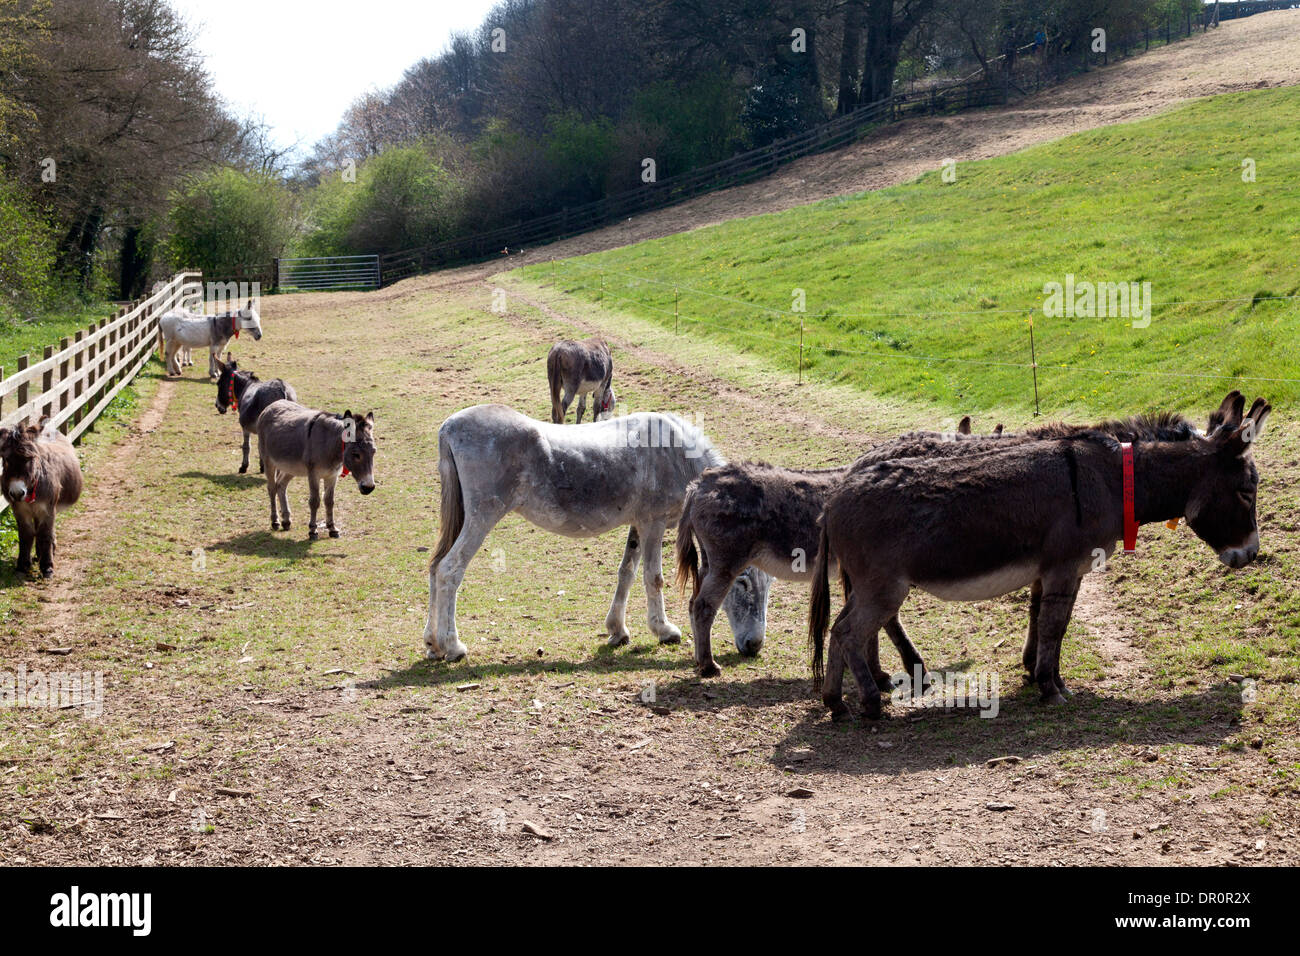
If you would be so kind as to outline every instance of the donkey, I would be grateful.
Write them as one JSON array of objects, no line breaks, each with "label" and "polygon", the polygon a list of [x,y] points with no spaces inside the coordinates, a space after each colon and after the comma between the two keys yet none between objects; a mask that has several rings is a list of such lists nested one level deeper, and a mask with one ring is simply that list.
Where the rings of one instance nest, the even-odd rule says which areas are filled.
[{"label": "donkey", "polygon": [[183,307],[165,313],[158,321],[164,337],[167,373],[170,378],[181,375],[182,349],[205,345],[209,351],[209,378],[216,378],[219,373],[219,356],[231,338],[238,338],[241,330],[249,330],[256,341],[262,338],[260,316],[255,306],[251,297],[243,308],[213,316],[192,313]]},{"label": "donkey", "polygon": [[[961,419],[955,433],[911,432],[874,446],[851,466],[821,470],[792,470],[759,463],[732,463],[707,471],[689,488],[677,530],[676,558],[678,586],[693,585],[690,609],[697,667],[702,676],[713,677],[720,672],[712,656],[710,631],[721,599],[741,569],[752,564],[783,580],[808,581],[820,546],[817,524],[825,501],[835,486],[854,470],[894,458],[955,456],[985,451],[1015,442],[1070,435],[1091,429],[1105,431],[1121,441],[1184,440],[1197,432],[1182,416],[1171,415],[1079,426],[1056,422],[1004,437],[1002,423],[989,435],[973,435],[970,415]],[[924,676],[924,663],[895,617],[884,624],[910,675],[918,665]],[[744,655],[758,654],[764,637],[761,632],[737,649]],[[876,665],[875,672],[880,688],[890,688],[893,679]],[[1238,393],[1234,392],[1216,414],[1221,414]],[[833,557],[827,569],[828,575],[837,571]]]},{"label": "donkey", "polygon": [[[293,387],[279,378],[264,382],[260,381],[254,373],[240,370],[232,355],[228,354],[226,363],[218,362],[220,372],[215,403],[216,410],[224,416],[231,407],[237,411],[240,425],[243,433],[242,451],[243,457],[238,473],[245,474],[249,468],[250,435],[254,432],[258,418],[263,410],[272,403],[279,400],[297,401],[297,394]],[[262,456],[259,439],[259,472],[265,473],[265,462]]]},{"label": "donkey", "polygon": [[34,541],[42,577],[53,577],[56,547],[55,514],[75,504],[80,497],[83,481],[77,454],[70,441],[43,419],[38,426],[29,426],[26,419],[15,428],[0,428],[0,457],[3,461],[2,492],[13,509],[19,537],[19,553],[16,568],[21,575],[31,571],[31,553]]},{"label": "donkey", "polygon": [[563,340],[552,346],[547,359],[547,371],[552,403],[552,423],[562,424],[575,394],[579,399],[575,421],[581,425],[586,408],[587,394],[592,393],[593,421],[600,421],[612,416],[617,400],[611,385],[613,365],[609,347],[599,337],[582,342]]},{"label": "donkey", "polygon": [[[706,468],[724,463],[722,457],[700,429],[673,414],[644,413],[572,427],[539,422],[502,405],[479,405],[459,411],[444,422],[439,431],[439,473],[441,481],[441,530],[429,570],[429,608],[424,637],[427,658],[456,661],[466,657],[467,649],[458,636],[455,617],[457,593],[469,562],[494,526],[513,511],[545,530],[571,537],[590,537],[630,524],[615,593],[605,621],[609,647],[621,646],[631,640],[626,624],[626,600],[643,549],[648,626],[662,645],[679,643],[681,631],[667,620],[664,609],[661,558],[664,530],[679,515],[688,485]],[[743,589],[733,588],[725,604],[738,633],[762,629],[770,579],[762,570],[749,569]]]},{"label": "donkey", "polygon": [[[875,719],[882,709],[873,647],[879,628],[894,618],[913,586],[946,600],[987,600],[1031,585],[1031,636],[1036,648],[1033,674],[1045,703],[1063,703],[1067,692],[1059,670],[1060,647],[1082,578],[1101,556],[1109,557],[1121,537],[1134,540],[1138,524],[1184,518],[1226,565],[1237,570],[1254,560],[1260,549],[1254,508],[1258,478],[1251,447],[1272,408],[1260,398],[1243,419],[1244,400],[1237,392],[1228,411],[1207,436],[1195,435],[1184,440],[1142,442],[1139,449],[1097,430],[1020,442],[998,439],[1000,447],[952,458],[900,458],[855,468],[832,494],[824,507],[809,621],[814,683],[835,720],[849,716],[841,694],[846,661],[860,689],[865,717]],[[822,674],[822,653],[829,616],[828,567],[837,560],[848,597],[831,630],[828,674]]]},{"label": "donkey", "polygon": [[[283,399],[269,404],[261,413],[254,428],[259,438],[259,454],[265,459],[272,530],[291,529],[291,514],[286,491],[289,481],[296,476],[305,476],[309,483],[310,520],[307,537],[318,539],[318,514],[321,498],[320,486],[323,481],[327,531],[331,538],[341,537],[334,518],[334,493],[338,477],[352,474],[363,496],[375,490],[374,461],[376,450],[373,411],[363,416],[346,411],[342,416],[304,407],[291,400]],[[281,520],[277,520],[277,497],[279,501]]]}]

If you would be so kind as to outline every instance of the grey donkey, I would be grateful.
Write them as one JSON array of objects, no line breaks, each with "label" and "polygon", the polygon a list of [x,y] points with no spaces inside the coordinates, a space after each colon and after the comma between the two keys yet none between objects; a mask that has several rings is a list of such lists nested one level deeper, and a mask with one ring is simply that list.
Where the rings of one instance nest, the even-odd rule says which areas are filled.
[{"label": "grey donkey", "polygon": [[[318,515],[323,481],[327,530],[332,539],[340,536],[334,517],[334,491],[339,477],[351,474],[364,496],[375,490],[374,461],[376,450],[373,412],[363,416],[345,412],[342,416],[308,408],[288,400],[279,400],[268,406],[259,416],[255,429],[259,437],[259,451],[267,465],[267,486],[272,530],[291,528],[291,515],[286,492],[289,481],[297,475],[308,479],[311,516],[308,537],[318,538]],[[277,520],[277,497],[280,505],[280,520]]]}]

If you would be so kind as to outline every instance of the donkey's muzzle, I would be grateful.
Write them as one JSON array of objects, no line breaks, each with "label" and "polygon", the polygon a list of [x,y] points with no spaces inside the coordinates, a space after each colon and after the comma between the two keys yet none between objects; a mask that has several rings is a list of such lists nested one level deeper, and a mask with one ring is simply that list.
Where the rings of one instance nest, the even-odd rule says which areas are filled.
[{"label": "donkey's muzzle", "polygon": [[359,485],[360,492],[364,495],[368,495],[374,491],[376,486],[373,484],[368,485]]},{"label": "donkey's muzzle", "polygon": [[216,408],[220,414],[226,414],[228,410],[227,407],[219,402],[214,403]]},{"label": "donkey's muzzle", "polygon": [[1258,554],[1258,544],[1256,543],[1245,547],[1239,548],[1226,549],[1219,553],[1220,560],[1229,567],[1235,569],[1241,569],[1255,560]]}]

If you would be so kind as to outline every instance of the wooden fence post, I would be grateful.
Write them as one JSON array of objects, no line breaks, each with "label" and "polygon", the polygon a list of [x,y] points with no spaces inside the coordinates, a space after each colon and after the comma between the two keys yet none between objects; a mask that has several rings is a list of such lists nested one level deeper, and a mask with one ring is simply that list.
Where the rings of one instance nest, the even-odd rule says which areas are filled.
[{"label": "wooden fence post", "polygon": [[[83,390],[84,384],[80,374],[83,368],[85,350],[79,347],[74,353],[73,360],[73,371],[76,378],[73,388],[73,396],[76,400],[76,410],[73,416],[74,422],[79,424],[84,416],[84,407],[80,401]],[[79,346],[85,335],[81,329],[75,333],[74,341]]]},{"label": "wooden fence post", "polygon": [[[52,400],[48,399],[49,394],[53,388],[53,369],[49,368],[43,373],[42,380],[42,396],[47,398],[46,402],[42,407],[43,416],[48,416],[52,414],[53,405]],[[54,348],[51,344],[43,347],[43,360],[47,360],[52,358],[54,354]]]},{"label": "wooden fence post", "polygon": [[[28,399],[28,383],[24,381],[17,389],[17,395],[18,409],[21,410],[26,406]],[[18,371],[20,373],[26,370],[30,364],[30,358],[28,354],[20,355],[17,361]]]},{"label": "wooden fence post", "polygon": [[[61,387],[67,382],[69,369],[68,359],[66,355],[59,364],[59,379]],[[65,386],[61,391],[59,402],[59,411],[61,415],[68,406],[70,398],[68,391]],[[69,348],[70,342],[69,337],[61,337],[58,351],[65,352]],[[60,425],[60,430],[66,434],[68,427],[66,419]]]}]

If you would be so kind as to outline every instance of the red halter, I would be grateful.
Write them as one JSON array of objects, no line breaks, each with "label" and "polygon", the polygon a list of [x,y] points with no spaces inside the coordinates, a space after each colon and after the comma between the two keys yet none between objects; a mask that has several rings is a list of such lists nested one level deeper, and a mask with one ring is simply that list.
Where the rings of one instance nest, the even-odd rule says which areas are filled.
[{"label": "red halter", "polygon": [[1138,529],[1138,523],[1135,516],[1134,463],[1133,447],[1131,443],[1121,443],[1123,467],[1123,516],[1124,554],[1135,554]]},{"label": "red halter", "polygon": [[341,452],[345,462],[343,463],[341,477],[346,477],[350,475],[350,472],[345,463],[346,449],[346,441],[341,438]]},{"label": "red halter", "polygon": [[238,410],[238,400],[234,393],[234,379],[232,374],[228,387],[228,405],[235,410]]},{"label": "red halter", "polygon": [[240,329],[238,323],[238,313],[231,313],[232,330],[233,336],[238,340],[240,333]]},{"label": "red halter", "polygon": [[29,489],[28,494],[23,498],[24,502],[31,503],[35,501],[38,482],[38,478],[34,477],[32,484]]}]

